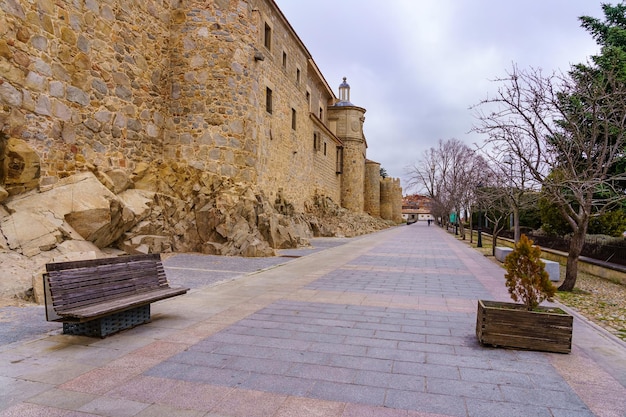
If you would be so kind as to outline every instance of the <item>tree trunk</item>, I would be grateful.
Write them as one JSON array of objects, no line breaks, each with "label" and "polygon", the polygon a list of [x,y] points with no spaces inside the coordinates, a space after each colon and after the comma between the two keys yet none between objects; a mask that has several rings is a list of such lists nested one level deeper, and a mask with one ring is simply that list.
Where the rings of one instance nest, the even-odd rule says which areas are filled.
[{"label": "tree trunk", "polygon": [[557,289],[561,291],[572,291],[576,285],[578,266],[578,259],[582,251],[584,243],[586,231],[586,228],[579,227],[573,234],[571,239],[567,261],[565,278],[563,283]]},{"label": "tree trunk", "polygon": [[514,242],[517,244],[520,238],[520,230],[519,211],[519,207],[515,206],[513,211],[514,229]]}]

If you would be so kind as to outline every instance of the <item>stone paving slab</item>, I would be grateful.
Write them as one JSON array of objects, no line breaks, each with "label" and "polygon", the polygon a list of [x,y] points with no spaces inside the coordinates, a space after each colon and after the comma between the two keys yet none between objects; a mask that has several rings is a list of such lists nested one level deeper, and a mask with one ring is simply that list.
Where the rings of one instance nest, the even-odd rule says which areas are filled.
[{"label": "stone paving slab", "polygon": [[[447,415],[466,416],[466,398],[479,410],[481,401],[492,402],[492,411],[481,415],[504,415],[512,401],[520,412],[530,416],[539,411],[548,415],[553,408],[592,415],[544,357],[519,355],[512,351],[504,359],[501,350],[480,347],[472,333],[475,318],[467,314],[427,314],[419,311],[371,307],[316,304],[286,301],[279,301],[172,357],[146,372],[146,376],[270,392],[287,395],[418,411],[428,404],[427,411]],[[436,339],[434,352],[423,352],[418,344],[402,343],[408,341],[425,342],[434,329],[447,335],[462,333],[467,349],[464,353],[452,353],[460,345],[457,339]],[[533,382],[538,376],[552,380],[551,387],[536,386]],[[350,331],[365,323],[369,327],[366,334],[351,335]],[[390,331],[383,321],[396,323],[397,331]],[[497,371],[506,360],[508,372]],[[441,323],[454,323],[454,326],[441,327]],[[446,353],[437,353],[439,344]],[[436,327],[429,326],[430,321],[436,323]],[[462,331],[458,323],[465,324]]]},{"label": "stone paving slab", "polygon": [[476,343],[475,328],[476,298],[508,299],[501,268],[437,228],[416,224],[339,242],[325,241],[328,247],[290,251],[281,258],[251,260],[194,255],[172,256],[165,261],[169,280],[187,280],[195,288],[187,295],[153,304],[153,322],[104,339],[41,333],[39,339],[24,339],[0,347],[0,416],[162,416],[245,417],[256,416],[401,417],[548,416],[553,417],[626,416],[626,386],[618,381],[626,377],[626,346],[576,316],[573,351],[568,355],[489,348]]}]

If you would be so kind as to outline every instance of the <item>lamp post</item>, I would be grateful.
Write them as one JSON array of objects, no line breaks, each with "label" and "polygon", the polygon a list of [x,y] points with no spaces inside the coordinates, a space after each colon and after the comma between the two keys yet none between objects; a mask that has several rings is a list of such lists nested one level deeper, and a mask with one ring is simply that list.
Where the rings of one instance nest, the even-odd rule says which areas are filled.
[{"label": "lamp post", "polygon": [[[509,194],[511,198],[512,202],[513,200],[513,164],[514,162],[512,154],[509,154],[503,162],[508,165],[510,169],[509,172],[508,180],[509,184]],[[512,212],[511,212],[509,216],[509,229],[513,229],[514,227],[514,216]]]},{"label": "lamp post", "polygon": [[[483,247],[482,242],[482,213],[480,209],[480,205],[479,203],[478,219],[477,240],[477,245],[478,249]],[[477,184],[477,191],[479,191],[482,187],[482,183]]]}]

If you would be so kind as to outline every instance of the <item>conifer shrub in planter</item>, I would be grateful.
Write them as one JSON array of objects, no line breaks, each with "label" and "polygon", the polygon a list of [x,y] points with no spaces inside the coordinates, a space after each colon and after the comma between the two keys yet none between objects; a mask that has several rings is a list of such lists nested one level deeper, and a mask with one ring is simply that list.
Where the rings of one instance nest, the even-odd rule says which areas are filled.
[{"label": "conifer shrub in planter", "polygon": [[556,291],[540,258],[541,251],[539,247],[533,246],[533,242],[524,235],[522,235],[513,252],[506,257],[504,263],[506,283],[510,296],[516,303],[479,300],[478,305],[476,332],[478,339],[482,344],[505,347],[564,353],[569,353],[571,349],[573,317],[559,308],[540,306],[542,300],[552,301]]}]

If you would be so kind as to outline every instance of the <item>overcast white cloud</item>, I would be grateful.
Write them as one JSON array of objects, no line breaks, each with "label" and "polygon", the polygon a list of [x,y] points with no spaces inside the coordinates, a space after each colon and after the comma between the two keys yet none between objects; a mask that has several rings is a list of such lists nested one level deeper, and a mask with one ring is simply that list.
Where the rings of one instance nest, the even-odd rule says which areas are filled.
[{"label": "overcast white cloud", "polygon": [[419,160],[424,152],[440,139],[459,138],[470,145],[481,140],[479,136],[468,134],[474,121],[469,107],[495,91],[497,87],[491,80],[506,73],[514,62],[521,68],[539,67],[547,71],[567,71],[571,64],[584,62],[599,49],[588,33],[580,27],[579,16],[586,15],[602,18],[601,2],[593,0],[527,0],[523,2],[501,0],[317,0],[275,0],[304,43],[335,93],[344,75],[351,86],[351,102],[367,110],[364,129],[368,142],[368,157],[381,163],[390,175],[404,179],[406,168]]}]

